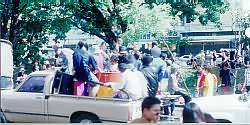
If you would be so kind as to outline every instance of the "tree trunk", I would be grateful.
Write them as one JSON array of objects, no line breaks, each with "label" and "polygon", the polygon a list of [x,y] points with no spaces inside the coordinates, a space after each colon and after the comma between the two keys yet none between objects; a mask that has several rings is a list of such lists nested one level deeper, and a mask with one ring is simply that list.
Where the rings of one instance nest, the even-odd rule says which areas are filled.
[{"label": "tree trunk", "polygon": [[15,49],[17,43],[16,41],[18,33],[18,19],[20,12],[19,8],[20,4],[20,0],[13,0],[13,4],[11,16],[11,20],[10,31],[9,40],[11,41],[13,45],[13,49]]},{"label": "tree trunk", "polygon": [[8,40],[8,27],[7,29],[9,18],[10,20],[9,14],[10,0],[5,0],[3,4],[4,7],[2,8],[4,8],[1,14],[0,23],[1,21],[0,30],[1,28],[0,35],[1,39],[5,39]]}]

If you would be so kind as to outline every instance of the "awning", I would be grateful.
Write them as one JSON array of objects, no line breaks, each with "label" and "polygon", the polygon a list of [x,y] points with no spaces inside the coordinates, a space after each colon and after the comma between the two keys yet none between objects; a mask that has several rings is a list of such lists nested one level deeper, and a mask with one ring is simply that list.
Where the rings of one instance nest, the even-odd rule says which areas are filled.
[{"label": "awning", "polygon": [[191,40],[190,43],[208,43],[211,42],[209,43],[220,42],[229,42],[232,40],[228,39],[212,39],[208,40]]}]

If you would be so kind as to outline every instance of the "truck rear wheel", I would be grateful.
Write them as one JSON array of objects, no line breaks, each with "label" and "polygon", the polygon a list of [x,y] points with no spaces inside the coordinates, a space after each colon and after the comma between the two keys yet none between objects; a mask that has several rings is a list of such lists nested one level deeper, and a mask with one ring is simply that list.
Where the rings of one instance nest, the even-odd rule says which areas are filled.
[{"label": "truck rear wheel", "polygon": [[101,123],[98,117],[92,114],[88,113],[84,114],[79,114],[72,118],[71,122],[74,123]]}]

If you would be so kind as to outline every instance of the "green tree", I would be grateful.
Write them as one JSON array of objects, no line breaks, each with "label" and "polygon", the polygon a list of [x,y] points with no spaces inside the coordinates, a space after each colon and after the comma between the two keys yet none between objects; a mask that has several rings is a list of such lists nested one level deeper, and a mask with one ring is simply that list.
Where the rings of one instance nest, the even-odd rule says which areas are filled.
[{"label": "green tree", "polygon": [[16,66],[25,65],[30,71],[33,62],[37,60],[43,63],[43,59],[40,54],[40,49],[44,45],[49,41],[48,35],[52,34],[56,34],[55,40],[66,38],[65,33],[69,31],[71,26],[71,13],[67,11],[63,11],[65,7],[54,4],[50,4],[48,7],[46,4],[37,2],[29,3],[24,4],[17,0],[14,1],[6,0],[2,3],[4,9],[1,12],[1,39],[6,39],[12,42],[13,48],[14,63]]},{"label": "green tree", "polygon": [[125,19],[128,24],[128,27],[126,31],[122,34],[123,38],[123,39],[126,44],[136,42],[144,35],[148,33],[150,33],[153,37],[157,38],[162,37],[167,34],[167,31],[173,29],[173,26],[177,24],[179,20],[178,16],[173,17],[175,16],[170,15],[171,8],[169,5],[165,4],[158,5],[152,4],[154,5],[150,6],[147,4],[143,4],[140,2],[136,2],[138,3],[133,3],[126,5],[121,5],[119,6],[121,11],[120,13],[124,19]]},{"label": "green tree", "polygon": [[229,10],[229,2],[226,0],[145,0],[146,3],[150,5],[154,4],[153,3],[157,4],[168,3],[170,4],[172,8],[171,13],[174,17],[175,16],[180,12],[181,12],[181,15],[178,16],[185,22],[192,22],[198,19],[202,25],[206,25],[209,21],[215,24],[219,28],[221,27],[220,16],[220,14],[222,14]]}]

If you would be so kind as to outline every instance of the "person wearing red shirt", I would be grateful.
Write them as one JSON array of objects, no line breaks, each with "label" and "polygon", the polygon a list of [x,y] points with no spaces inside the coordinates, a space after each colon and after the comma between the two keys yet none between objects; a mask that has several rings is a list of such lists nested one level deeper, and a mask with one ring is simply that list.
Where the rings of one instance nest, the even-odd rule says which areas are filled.
[{"label": "person wearing red shirt", "polygon": [[197,83],[196,88],[198,92],[199,97],[201,97],[205,94],[203,93],[204,91],[205,80],[206,74],[204,67],[202,66],[201,66],[199,68],[199,73]]}]

